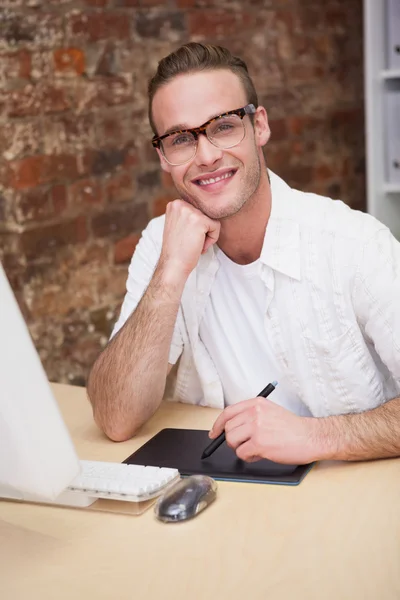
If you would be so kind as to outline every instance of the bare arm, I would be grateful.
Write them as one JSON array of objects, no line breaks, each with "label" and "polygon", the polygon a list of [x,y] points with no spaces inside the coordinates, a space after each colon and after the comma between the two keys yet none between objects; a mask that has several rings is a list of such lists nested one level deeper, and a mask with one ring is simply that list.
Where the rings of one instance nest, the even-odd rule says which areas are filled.
[{"label": "bare arm", "polygon": [[158,407],[162,399],[167,375],[171,367],[168,363],[169,350],[180,300],[185,281],[175,277],[165,269],[158,267],[150,284],[136,309],[119,332],[110,342],[94,364],[88,382],[88,394],[93,406],[94,418],[99,427],[114,441],[120,441],[130,438],[141,425],[151,417]]},{"label": "bare arm", "polygon": [[181,297],[188,276],[196,265],[201,254],[218,239],[220,225],[183,201],[177,200],[168,205],[166,214],[161,255],[156,269],[147,289],[138,305],[119,332],[111,341],[96,361],[90,374],[87,387],[96,423],[114,442],[129,439],[154,414],[161,402],[168,372],[168,358],[174,328]]},{"label": "bare arm", "polygon": [[238,457],[249,462],[265,458],[281,463],[300,464],[324,460],[344,460],[348,461],[367,460],[400,456],[400,398],[394,399],[374,409],[361,413],[317,418],[298,416],[268,399],[256,398],[240,402],[224,409],[217,419],[210,433],[210,437],[215,438],[225,429],[227,444],[236,451]]},{"label": "bare arm", "polygon": [[329,417],[316,420],[316,440],[319,455],[318,459],[346,460],[351,461],[395,457],[400,456],[400,398],[396,398],[376,408],[362,413]]}]

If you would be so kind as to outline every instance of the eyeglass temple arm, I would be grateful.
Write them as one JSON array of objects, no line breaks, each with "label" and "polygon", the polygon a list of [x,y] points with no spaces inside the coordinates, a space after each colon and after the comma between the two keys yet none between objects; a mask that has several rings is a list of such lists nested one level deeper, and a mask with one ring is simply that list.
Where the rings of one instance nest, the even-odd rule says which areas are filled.
[{"label": "eyeglass temple arm", "polygon": [[252,104],[250,104],[245,107],[244,108],[246,114],[254,114],[256,111],[256,107]]}]

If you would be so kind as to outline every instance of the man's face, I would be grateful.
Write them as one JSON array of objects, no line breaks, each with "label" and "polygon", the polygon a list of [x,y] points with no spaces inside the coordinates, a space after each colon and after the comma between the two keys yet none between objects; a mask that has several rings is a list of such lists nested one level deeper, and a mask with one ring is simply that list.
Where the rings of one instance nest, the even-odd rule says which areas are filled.
[{"label": "man's face", "polygon": [[[237,146],[227,149],[216,148],[204,135],[199,135],[196,155],[187,163],[177,166],[170,166],[159,152],[162,168],[171,174],[174,183],[182,199],[188,202],[211,218],[219,220],[236,214],[257,190],[260,185],[262,148],[269,138],[269,131],[267,118],[264,108],[259,108],[254,118],[254,129],[249,116],[244,116],[245,137]],[[167,130],[192,128],[200,126],[211,118],[229,111],[243,107],[248,104],[243,86],[238,77],[229,70],[213,70],[178,76],[169,83],[158,90],[153,99],[153,118],[159,135],[163,135]],[[225,177],[215,182],[209,182],[210,177],[214,179],[220,176]]]}]

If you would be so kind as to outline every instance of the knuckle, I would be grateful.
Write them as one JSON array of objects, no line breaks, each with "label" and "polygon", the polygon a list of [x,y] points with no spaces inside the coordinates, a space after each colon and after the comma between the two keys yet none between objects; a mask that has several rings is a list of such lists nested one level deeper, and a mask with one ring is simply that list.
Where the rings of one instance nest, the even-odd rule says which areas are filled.
[{"label": "knuckle", "polygon": [[231,434],[228,432],[226,435],[226,441],[227,445],[231,448],[233,448],[235,447],[235,443],[233,438]]},{"label": "knuckle", "polygon": [[241,460],[245,460],[247,457],[247,453],[243,448],[243,444],[236,449],[236,453],[237,457],[241,459]]},{"label": "knuckle", "polygon": [[225,431],[226,434],[230,432],[232,428],[232,426],[230,422],[231,421],[228,421],[226,422],[224,427]]},{"label": "knuckle", "polygon": [[254,419],[256,422],[259,418],[261,413],[261,408],[257,400],[252,410]]}]

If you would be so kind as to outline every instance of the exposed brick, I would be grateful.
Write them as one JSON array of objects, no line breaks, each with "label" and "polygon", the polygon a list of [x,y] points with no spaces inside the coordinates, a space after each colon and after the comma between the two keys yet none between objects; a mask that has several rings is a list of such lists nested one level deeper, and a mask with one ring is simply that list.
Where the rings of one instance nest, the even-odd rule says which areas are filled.
[{"label": "exposed brick", "polygon": [[326,194],[328,197],[335,198],[333,199],[342,197],[342,187],[340,183],[341,182],[333,182],[326,187]]},{"label": "exposed brick", "polygon": [[26,193],[20,194],[15,203],[15,208],[17,220],[20,223],[25,223],[31,221],[38,221],[49,218],[53,215],[53,210],[51,192],[47,187],[39,187],[32,190],[28,190]]},{"label": "exposed brick", "polygon": [[338,5],[335,6],[328,6],[325,11],[325,21],[324,25],[338,32],[346,34],[348,33],[347,26],[351,23],[348,23],[347,12],[345,8]]},{"label": "exposed brick", "polygon": [[277,141],[284,139],[287,137],[287,125],[286,120],[282,119],[278,119],[278,120],[269,121],[270,128],[271,132],[271,136],[272,140]]},{"label": "exposed brick", "polygon": [[111,0],[84,0],[85,4],[89,6],[96,7],[104,7],[108,5],[110,1]]},{"label": "exposed brick", "polygon": [[121,107],[118,109],[110,109],[97,115],[96,122],[96,130],[98,143],[106,148],[108,146],[117,147],[125,146],[129,143],[133,144],[135,139],[135,123],[132,114],[132,109],[127,107]]},{"label": "exposed brick", "polygon": [[188,26],[189,34],[197,39],[210,38],[218,39],[236,35],[242,31],[244,27],[249,27],[251,20],[251,15],[248,11],[237,13],[239,12],[215,10],[211,9],[206,11],[202,10],[194,10],[189,13],[188,18]]},{"label": "exposed brick", "polygon": [[296,187],[300,189],[312,181],[312,170],[311,166],[298,166],[292,165],[290,170],[292,183],[294,187]]},{"label": "exposed brick", "polygon": [[113,326],[117,316],[116,312],[112,310],[111,306],[105,306],[92,311],[91,310],[90,317],[90,324],[94,326],[96,332],[100,332],[108,338],[111,334]]},{"label": "exposed brick", "polygon": [[132,256],[136,246],[141,236],[138,232],[125,237],[117,242],[114,247],[114,263],[117,264],[125,263],[129,262]]},{"label": "exposed brick", "polygon": [[136,31],[141,37],[146,38],[167,39],[172,36],[176,37],[177,39],[186,31],[184,17],[183,13],[175,11],[147,11],[145,12],[138,12],[136,19]]},{"label": "exposed brick", "polygon": [[288,117],[287,122],[288,129],[291,134],[295,136],[301,136],[305,135],[309,131],[314,131],[321,126],[321,119],[316,118],[308,116],[295,116],[291,117]]},{"label": "exposed brick", "polygon": [[[135,8],[139,7],[143,5],[143,0],[115,0],[115,2],[116,6],[121,7],[130,7]],[[158,0],[154,0],[155,2]]]},{"label": "exposed brick", "polygon": [[130,7],[134,8],[143,7],[157,7],[164,8],[167,3],[162,0],[114,0],[116,6],[121,7]]},{"label": "exposed brick", "polygon": [[29,48],[40,47],[42,48],[55,47],[60,44],[63,36],[63,31],[62,16],[52,13],[45,13],[42,11],[24,13],[23,18],[20,13],[10,10],[2,14],[2,27],[0,27],[0,47],[8,48],[19,44],[23,44]]},{"label": "exposed brick", "polygon": [[307,83],[311,80],[321,78],[325,73],[325,69],[322,65],[310,64],[304,64],[302,65],[298,64],[296,65],[290,65],[287,70],[288,76],[293,84],[302,83]]},{"label": "exposed brick", "polygon": [[36,85],[28,85],[23,88],[11,92],[7,95],[6,106],[7,113],[9,117],[13,117],[36,116],[43,113],[47,114],[60,112],[68,109],[71,105],[65,90],[54,85],[42,84]]},{"label": "exposed brick", "polygon": [[134,146],[130,144],[127,144],[124,149],[125,159],[124,157],[124,162],[123,164],[124,168],[128,168],[137,166],[139,162],[138,152]]},{"label": "exposed brick", "polygon": [[105,44],[106,45],[102,53],[99,57],[94,73],[100,76],[115,76],[117,73],[117,51],[113,42]]},{"label": "exposed brick", "polygon": [[113,172],[118,167],[124,165],[130,151],[129,147],[120,149],[116,148],[108,148],[106,149],[92,150],[85,152],[81,162],[80,171],[83,174],[90,174],[99,175]]},{"label": "exposed brick", "polygon": [[72,179],[78,176],[76,157],[67,155],[51,156],[47,156],[41,155],[10,162],[9,165],[9,171],[8,186],[15,189],[23,189],[35,187],[39,185],[59,181],[65,179]]},{"label": "exposed brick", "polygon": [[85,56],[83,51],[79,49],[75,48],[62,48],[54,51],[54,56],[55,70],[60,73],[72,73],[78,75],[82,75],[85,70]]},{"label": "exposed brick", "polygon": [[32,259],[47,255],[69,244],[75,244],[84,242],[87,238],[87,232],[86,217],[80,216],[72,220],[56,224],[39,227],[29,230],[24,231],[21,235],[21,247],[27,258]]},{"label": "exposed brick", "polygon": [[90,80],[85,80],[81,78],[74,90],[77,113],[97,108],[115,106],[132,102],[133,96],[132,82],[130,77],[122,77],[97,77]]},{"label": "exposed brick", "polygon": [[24,120],[20,122],[16,121],[8,121],[0,126],[0,153],[6,160],[11,161],[29,154],[34,154],[38,152],[40,148],[42,134],[40,124],[38,120],[30,122]]},{"label": "exposed brick", "polygon": [[249,0],[245,3],[234,0],[16,0],[2,0],[0,14],[0,208],[1,233],[0,254],[50,379],[84,385],[90,364],[107,341],[125,292],[126,268],[140,233],[151,216],[162,214],[168,201],[177,197],[171,178],[161,170],[158,158],[150,143],[152,135],[147,119],[147,80],[153,75],[159,60],[185,41],[198,39],[222,44],[246,61],[261,103],[267,110],[273,136],[263,150],[269,167],[294,187],[343,199],[354,208],[365,209],[365,195],[362,0],[316,2],[312,0]]},{"label": "exposed brick", "polygon": [[197,0],[174,0],[176,1],[176,5],[180,8],[191,8],[197,5],[198,4]]},{"label": "exposed brick", "polygon": [[10,53],[0,54],[0,86],[5,86],[15,79],[29,79],[31,72],[31,53],[24,49],[18,50],[20,51]]},{"label": "exposed brick", "polygon": [[115,265],[115,269],[102,269],[99,274],[96,284],[96,289],[99,300],[99,304],[108,305],[118,299],[122,300],[126,291],[126,282],[127,276],[126,271],[126,267]]},{"label": "exposed brick", "polygon": [[160,185],[161,181],[160,170],[159,168],[148,171],[140,173],[137,178],[137,183],[140,188],[152,188]]},{"label": "exposed brick", "polygon": [[165,195],[157,197],[153,202],[152,209],[152,214],[153,218],[159,216],[160,216],[165,213],[167,205],[169,202],[175,199],[172,195]]},{"label": "exposed brick", "polygon": [[77,115],[73,113],[65,113],[61,115],[52,117],[46,124],[43,137],[43,145],[45,154],[72,154],[78,152],[82,152],[87,149],[96,147],[95,118],[93,114],[87,113],[81,115]]},{"label": "exposed brick", "polygon": [[69,188],[70,205],[101,205],[103,202],[103,189],[101,183],[94,179],[87,179],[74,182]]},{"label": "exposed brick", "polygon": [[164,188],[165,187],[166,188],[173,187],[173,181],[170,173],[166,172],[167,171],[162,170],[161,175],[161,182]]},{"label": "exposed brick", "polygon": [[[40,318],[49,315],[64,317],[69,314],[74,321],[73,311],[80,309],[93,309],[94,293],[94,283],[99,270],[103,269],[108,262],[108,247],[101,243],[94,243],[75,245],[71,244],[62,246],[53,254],[51,261],[48,262],[38,255],[38,260],[30,262],[26,271],[25,285],[27,293],[31,299],[31,311]],[[67,322],[63,319],[59,324],[64,325]],[[50,345],[50,349],[54,352],[54,346]],[[89,321],[89,314],[86,319],[87,325]]]},{"label": "exposed brick", "polygon": [[32,63],[30,79],[31,79],[31,82],[36,83],[41,82],[42,84],[48,81],[52,81],[55,73],[54,56],[54,52],[51,50],[35,50],[33,49],[31,53],[31,65]]},{"label": "exposed brick", "polygon": [[148,214],[147,205],[143,204],[137,205],[128,205],[118,210],[110,210],[99,215],[92,216],[92,231],[95,236],[100,238],[104,237],[115,236],[128,235],[132,232],[142,230],[145,226],[148,220]]},{"label": "exposed brick", "polygon": [[107,202],[117,202],[132,201],[135,194],[135,184],[131,172],[127,171],[120,171],[106,180],[105,185]]},{"label": "exposed brick", "polygon": [[104,11],[96,13],[77,13],[70,14],[68,18],[67,29],[69,39],[79,39],[85,42],[91,43],[112,38],[119,40],[125,40],[129,38],[130,34],[130,22],[124,14],[116,12],[107,12]]},{"label": "exposed brick", "polygon": [[313,172],[313,180],[320,181],[325,181],[331,179],[334,175],[335,174],[331,166],[327,164],[321,164],[316,166],[315,165]]},{"label": "exposed brick", "polygon": [[59,185],[54,185],[51,190],[51,194],[53,209],[55,215],[60,215],[66,210],[67,206],[67,190],[65,185]]}]

